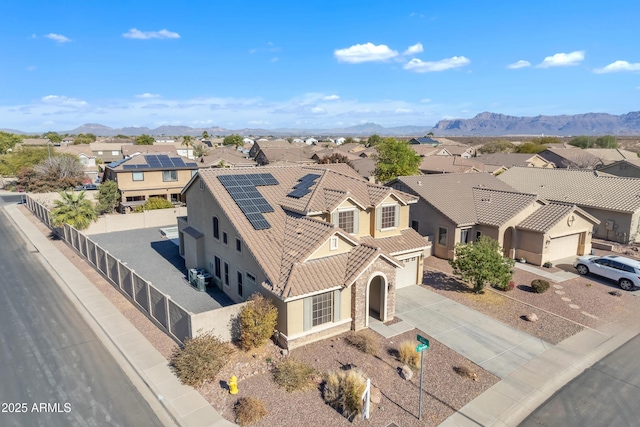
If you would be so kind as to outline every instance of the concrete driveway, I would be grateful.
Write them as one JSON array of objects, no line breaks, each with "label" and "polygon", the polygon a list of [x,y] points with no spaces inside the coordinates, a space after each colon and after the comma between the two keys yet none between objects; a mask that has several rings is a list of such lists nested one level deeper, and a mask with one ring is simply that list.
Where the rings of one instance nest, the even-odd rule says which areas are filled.
[{"label": "concrete driveway", "polygon": [[448,299],[421,286],[411,286],[396,290],[396,317],[427,334],[497,376],[503,378],[552,346],[548,343],[518,330],[468,307]]}]

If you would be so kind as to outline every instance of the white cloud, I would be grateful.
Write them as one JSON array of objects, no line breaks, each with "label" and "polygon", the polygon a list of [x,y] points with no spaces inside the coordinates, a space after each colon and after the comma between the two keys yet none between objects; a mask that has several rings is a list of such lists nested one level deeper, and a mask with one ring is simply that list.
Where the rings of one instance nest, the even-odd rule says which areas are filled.
[{"label": "white cloud", "polygon": [[606,73],[623,72],[627,72],[640,71],[640,63],[629,63],[628,61],[618,60],[602,68],[596,69],[595,68],[594,73],[601,74]]},{"label": "white cloud", "polygon": [[413,111],[413,110],[406,108],[396,108],[395,111],[395,113],[399,114],[403,114],[412,113]]},{"label": "white cloud", "polygon": [[326,110],[324,108],[318,107],[313,107],[312,109],[311,107],[311,112],[315,114],[322,114],[326,113]]},{"label": "white cloud", "polygon": [[408,47],[403,53],[403,55],[412,55],[423,52],[424,50],[423,45],[420,43],[415,43],[417,44]]},{"label": "white cloud", "polygon": [[45,35],[43,37],[53,40],[57,42],[62,43],[70,42],[72,40],[60,34],[50,33]]},{"label": "white cloud", "polygon": [[150,39],[176,39],[181,37],[178,33],[169,31],[165,29],[158,31],[141,31],[135,28],[131,28],[127,33],[123,33],[122,36],[126,38],[143,40]]},{"label": "white cloud", "polygon": [[531,66],[531,63],[529,61],[523,60],[518,60],[517,62],[507,65],[507,68],[512,69],[517,69],[529,67]]},{"label": "white cloud", "polygon": [[442,71],[450,69],[462,67],[468,65],[471,61],[467,58],[463,56],[458,57],[454,57],[445,59],[438,61],[425,61],[415,58],[411,60],[403,66],[403,69],[420,73]]},{"label": "white cloud", "polygon": [[134,96],[137,98],[142,98],[144,99],[157,98],[161,96],[159,94],[145,93],[141,93],[143,94],[138,94]]},{"label": "white cloud", "polygon": [[398,56],[398,52],[385,45],[375,45],[369,42],[364,44],[357,44],[347,48],[334,50],[334,55],[339,62],[358,63],[366,62],[385,61]]},{"label": "white cloud", "polygon": [[42,102],[46,104],[67,107],[75,107],[73,108],[81,107],[85,107],[89,105],[86,101],[74,98],[70,98],[65,96],[49,95],[42,98]]},{"label": "white cloud", "polygon": [[322,100],[327,101],[331,101],[340,99],[340,96],[339,96],[335,94],[331,94],[333,95],[329,95],[322,97]]},{"label": "white cloud", "polygon": [[561,66],[573,66],[577,65],[584,60],[585,55],[585,51],[575,51],[568,53],[557,53],[552,56],[548,56],[544,58],[543,62],[536,67],[540,68],[545,68]]}]

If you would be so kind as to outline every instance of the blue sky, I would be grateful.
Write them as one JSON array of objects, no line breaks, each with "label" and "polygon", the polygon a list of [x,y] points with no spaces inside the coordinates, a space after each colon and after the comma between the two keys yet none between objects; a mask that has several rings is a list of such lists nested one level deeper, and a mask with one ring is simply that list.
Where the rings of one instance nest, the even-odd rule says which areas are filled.
[{"label": "blue sky", "polygon": [[386,126],[433,125],[442,118],[470,118],[483,111],[526,116],[601,112],[620,114],[640,109],[640,38],[637,32],[640,1],[585,1],[489,2],[467,1],[236,1],[47,1],[19,0],[0,3],[0,127],[30,131],[68,130],[85,123],[100,123],[111,127],[177,125],[196,127],[255,128],[333,128],[373,122]]}]

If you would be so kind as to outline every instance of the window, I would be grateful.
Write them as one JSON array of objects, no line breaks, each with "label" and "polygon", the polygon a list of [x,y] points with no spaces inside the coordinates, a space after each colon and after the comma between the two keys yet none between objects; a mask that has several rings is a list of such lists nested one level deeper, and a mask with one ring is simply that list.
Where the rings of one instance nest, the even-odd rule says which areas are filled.
[{"label": "window", "polygon": [[218,240],[220,239],[219,226],[219,222],[218,218],[214,216],[213,219],[213,237]]},{"label": "window", "polygon": [[445,246],[447,246],[447,229],[443,227],[439,227],[438,234],[438,244]]},{"label": "window", "polygon": [[246,272],[245,274],[247,279],[248,284],[252,286],[255,286],[256,281],[256,277],[251,273],[250,272]]},{"label": "window", "polygon": [[338,226],[348,233],[354,233],[354,218],[355,210],[350,210],[348,211],[344,211],[338,212]]},{"label": "window", "polygon": [[221,260],[219,257],[215,256],[214,259],[214,274],[216,278],[221,279]]},{"label": "window", "polygon": [[179,201],[180,194],[178,193],[171,193],[170,196],[170,201],[173,203],[178,203]]},{"label": "window", "polygon": [[411,223],[411,228],[418,232],[419,230],[419,222],[414,220],[412,220]]},{"label": "window", "polygon": [[228,235],[226,231],[223,231],[222,234],[222,241],[224,245],[228,245]]},{"label": "window", "polygon": [[316,326],[330,322],[333,320],[333,292],[330,292],[318,295],[312,297],[312,326]]},{"label": "window", "polygon": [[480,231],[476,231],[475,236],[475,241],[477,242],[481,236],[482,234],[482,232]]},{"label": "window", "polygon": [[204,191],[204,184],[202,180],[199,180],[199,189],[200,191]]},{"label": "window", "polygon": [[392,228],[397,226],[396,221],[396,206],[383,206],[381,209],[381,228],[383,229]]},{"label": "window", "polygon": [[337,250],[338,248],[338,237],[334,236],[333,235],[330,239],[330,250]]},{"label": "window", "polygon": [[225,284],[228,288],[230,282],[229,281],[229,275],[230,271],[229,264],[226,262],[224,262],[224,286]]},{"label": "window", "polygon": [[103,155],[103,151],[98,151],[97,155],[98,154],[99,155]]},{"label": "window", "polygon": [[237,278],[238,294],[241,298],[243,295],[243,275],[241,271],[237,271]]},{"label": "window", "polygon": [[[118,156],[120,153],[120,151],[116,150],[112,150],[111,152],[112,156]],[[102,154],[101,151],[100,154]]]},{"label": "window", "polygon": [[168,171],[163,171],[163,181],[167,182],[168,181],[178,181],[178,177],[177,170],[166,170]]},{"label": "window", "polygon": [[191,170],[191,177],[192,177],[197,174],[198,170]]},{"label": "window", "polygon": [[460,243],[464,243],[465,244],[469,242],[469,233],[470,229],[462,229],[460,235]]},{"label": "window", "polygon": [[242,241],[238,238],[236,238],[236,251],[240,253],[242,253]]},{"label": "window", "polygon": [[135,181],[143,181],[144,179],[144,172],[132,172],[132,180]]}]

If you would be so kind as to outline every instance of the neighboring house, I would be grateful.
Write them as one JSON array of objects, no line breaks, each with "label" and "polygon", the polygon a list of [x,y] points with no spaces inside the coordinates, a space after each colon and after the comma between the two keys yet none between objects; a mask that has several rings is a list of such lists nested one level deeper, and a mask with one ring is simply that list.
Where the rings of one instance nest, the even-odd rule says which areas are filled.
[{"label": "neighboring house", "polygon": [[356,159],[350,161],[354,169],[364,178],[371,182],[375,182],[375,170],[377,165],[376,161],[370,158],[363,157]]},{"label": "neighboring house", "polygon": [[257,166],[257,161],[250,159],[243,153],[232,147],[224,147],[210,150],[208,154],[202,158],[197,160],[198,167],[201,168],[223,167],[240,168],[253,167]]},{"label": "neighboring house", "polygon": [[532,167],[551,168],[556,167],[553,163],[536,154],[518,153],[496,153],[492,154],[481,154],[473,159],[484,164],[487,166],[501,166],[507,169],[516,166]]},{"label": "neighboring house", "polygon": [[569,168],[590,169],[594,169],[604,164],[600,158],[582,149],[573,147],[575,148],[549,148],[537,154],[546,160],[555,164],[556,168]]},{"label": "neighboring house", "polygon": [[634,158],[625,160],[621,160],[614,163],[599,167],[597,171],[620,177],[640,178],[640,160],[637,156]]},{"label": "neighboring house", "polygon": [[535,193],[548,200],[574,204],[580,207],[601,222],[595,229],[593,233],[594,237],[623,243],[640,242],[640,179],[619,177],[603,174],[598,171],[579,169],[547,169],[514,167],[498,176],[498,178],[517,190],[530,193]]},{"label": "neighboring house", "polygon": [[54,146],[48,138],[26,138],[24,139],[23,139],[21,144],[22,146],[33,147],[41,147],[49,145]]},{"label": "neighboring house", "polygon": [[156,145],[126,145],[122,146],[122,158],[131,157],[136,156],[142,154],[169,154],[174,156],[178,154],[176,148],[173,144],[165,144],[163,145],[160,144]]},{"label": "neighboring house", "polygon": [[423,157],[418,168],[422,173],[427,174],[461,173],[478,172],[484,172],[486,168],[484,164],[472,159],[466,159],[459,156],[429,156],[427,157]]},{"label": "neighboring house", "polygon": [[611,164],[623,160],[637,160],[639,155],[635,152],[621,149],[591,148],[582,150],[597,157],[602,160],[605,165]]},{"label": "neighboring house", "polygon": [[167,136],[159,136],[155,138],[155,143],[167,143],[174,144],[176,141],[177,140],[173,137]]},{"label": "neighboring house", "polygon": [[122,159],[124,157],[122,151],[123,146],[133,146],[133,142],[122,143],[112,142],[114,143],[98,142],[90,143],[89,146],[93,155],[98,159],[102,160],[106,164]]},{"label": "neighboring house", "polygon": [[546,201],[534,194],[517,192],[508,185],[489,174],[449,174],[399,178],[388,185],[420,196],[420,201],[411,207],[410,216],[411,226],[434,242],[434,254],[440,258],[453,259],[455,244],[475,242],[482,235],[496,239],[507,257],[518,259],[525,258],[528,263],[539,265],[571,256],[589,254],[591,250],[591,236],[593,228],[599,221],[575,205]]},{"label": "neighboring house", "polygon": [[252,144],[250,145],[254,144],[254,140],[250,138],[246,137],[244,138],[243,139],[243,144]]},{"label": "neighboring house", "polygon": [[261,149],[255,157],[255,161],[261,166],[277,163],[287,163],[310,164],[316,163],[316,161],[312,159],[313,152],[302,146],[297,147],[289,145],[287,148],[267,148]]},{"label": "neighboring house", "polygon": [[466,159],[473,157],[477,153],[474,147],[455,145],[439,145],[434,155],[441,156],[459,156]]},{"label": "neighboring house", "polygon": [[75,139],[76,138],[71,136],[67,136],[63,138],[62,137],[61,144],[64,145],[71,145],[74,143]]},{"label": "neighboring house", "polygon": [[223,144],[224,139],[222,138],[212,138],[205,140],[201,140],[200,142],[210,148],[214,148],[223,147],[224,143]]},{"label": "neighboring house", "polygon": [[345,143],[346,139],[347,138],[341,137],[337,138],[336,138],[334,142],[337,145],[341,145]]},{"label": "neighboring house", "polygon": [[439,145],[439,142],[429,137],[421,137],[417,138],[413,138],[408,141],[409,144],[416,145],[422,145],[426,144],[428,145],[435,146]]},{"label": "neighboring house", "polygon": [[258,139],[253,145],[250,149],[249,153],[249,157],[255,158],[262,149],[281,148],[291,148],[291,144],[286,140],[282,139],[272,140],[271,141],[264,139]]},{"label": "neighboring house", "polygon": [[76,156],[81,164],[83,165],[84,171],[88,181],[95,182],[99,173],[96,163],[96,158],[93,154],[89,146],[85,144],[78,145],[60,146],[54,147],[54,151],[61,154],[68,154]]},{"label": "neighboring house", "polygon": [[370,315],[384,322],[394,317],[396,288],[418,284],[422,279],[422,259],[430,243],[408,226],[409,206],[417,201],[417,197],[389,188],[368,183],[345,164],[330,165],[267,167],[252,170],[202,169],[183,190],[188,206],[188,216],[178,218],[180,249],[187,268],[203,268],[210,273],[216,286],[236,302],[242,302],[258,291],[271,299],[278,308],[278,338],[281,345],[290,348],[350,330],[359,330],[368,326]]},{"label": "neighboring house", "polygon": [[303,142],[308,145],[314,145],[318,143],[318,140],[314,138],[308,138]]},{"label": "neighboring house", "polygon": [[120,207],[123,212],[129,211],[136,206],[144,204],[151,197],[163,198],[175,203],[181,202],[180,193],[182,189],[197,172],[199,166],[194,162],[185,162],[185,159],[176,155],[158,154],[140,154],[135,156],[122,159],[107,165],[103,175],[103,181],[116,181],[121,195]]}]

